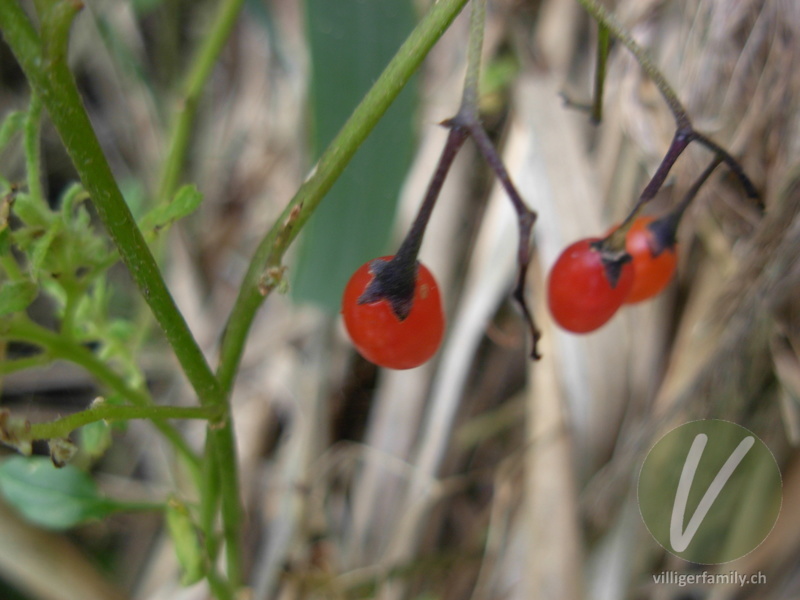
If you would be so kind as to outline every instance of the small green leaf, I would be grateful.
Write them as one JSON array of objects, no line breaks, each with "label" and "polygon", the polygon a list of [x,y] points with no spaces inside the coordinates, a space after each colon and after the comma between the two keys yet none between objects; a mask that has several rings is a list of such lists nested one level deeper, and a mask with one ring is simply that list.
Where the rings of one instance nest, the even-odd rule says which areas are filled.
[{"label": "small green leaf", "polygon": [[48,457],[27,458],[15,456],[5,460],[0,466],[0,491],[7,501],[31,522],[46,528],[60,530],[66,529],[92,519],[99,519],[126,507],[99,494],[95,483],[90,476],[72,465],[67,465],[60,469],[55,468]]},{"label": "small green leaf", "polygon": [[63,225],[58,222],[54,222],[44,234],[33,243],[30,260],[32,272],[37,276],[44,266],[52,244],[61,232]]},{"label": "small green leaf", "polygon": [[100,420],[81,427],[79,431],[81,449],[92,459],[96,459],[102,456],[111,445],[112,438],[110,425],[105,421]]},{"label": "small green leaf", "polygon": [[155,233],[159,230],[170,226],[174,222],[187,216],[197,209],[202,201],[202,196],[198,189],[193,185],[187,185],[181,187],[177,192],[173,200],[169,204],[157,206],[145,214],[140,221],[139,225],[142,230]]},{"label": "small green leaf", "polygon": [[13,111],[4,117],[2,124],[0,124],[0,150],[2,150],[14,135],[22,129],[27,115],[27,113],[23,111]]},{"label": "small green leaf", "polygon": [[177,499],[173,498],[166,504],[165,513],[167,527],[176,549],[176,554],[183,570],[181,581],[183,585],[188,586],[200,580],[204,576],[203,559],[203,554],[198,535],[190,516],[187,507]]},{"label": "small green leaf", "polygon": [[88,194],[82,186],[78,183],[72,183],[66,188],[61,197],[61,209],[62,217],[66,223],[69,223],[74,209],[77,204],[89,198]]},{"label": "small green leaf", "polygon": [[35,299],[38,293],[38,288],[36,284],[30,281],[7,281],[0,284],[0,316],[21,312]]},{"label": "small green leaf", "polygon": [[44,211],[37,201],[27,193],[20,192],[15,195],[13,207],[13,212],[26,226],[45,229],[49,226],[52,216],[45,208]]}]

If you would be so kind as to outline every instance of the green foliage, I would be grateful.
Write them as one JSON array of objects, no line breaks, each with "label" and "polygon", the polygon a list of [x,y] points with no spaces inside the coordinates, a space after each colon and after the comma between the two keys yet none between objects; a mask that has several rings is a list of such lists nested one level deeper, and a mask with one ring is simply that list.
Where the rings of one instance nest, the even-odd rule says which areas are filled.
[{"label": "green foliage", "polygon": [[27,114],[25,111],[12,111],[4,118],[2,124],[0,124],[0,151],[4,148],[15,134],[22,130]]},{"label": "green foliage", "polygon": [[25,310],[30,303],[35,299],[38,294],[38,288],[34,282],[24,281],[6,281],[0,284],[0,317],[8,315]]},{"label": "green foliage", "polygon": [[187,507],[177,499],[173,498],[167,504],[165,509],[166,523],[172,540],[175,545],[176,553],[183,572],[181,580],[184,585],[190,585],[197,582],[204,576],[204,566],[203,555],[197,531],[192,520]]},{"label": "green foliage", "polygon": [[93,519],[101,519],[116,511],[128,509],[130,505],[113,501],[100,494],[95,483],[90,476],[74,466],[68,465],[60,469],[55,468],[49,459],[44,457],[35,457],[27,458],[16,456],[6,459],[0,466],[0,491],[6,500],[30,521],[48,529],[64,530]]},{"label": "green foliage", "polygon": [[198,208],[202,201],[202,195],[194,185],[184,185],[177,192],[172,201],[166,204],[156,206],[144,215],[138,224],[148,238],[152,239],[160,232],[169,227],[175,222],[190,215]]},{"label": "green foliage", "polygon": [[111,427],[105,420],[100,420],[85,426],[80,429],[80,445],[83,452],[91,459],[96,459],[104,455],[106,451],[110,446],[112,441],[111,431]]}]

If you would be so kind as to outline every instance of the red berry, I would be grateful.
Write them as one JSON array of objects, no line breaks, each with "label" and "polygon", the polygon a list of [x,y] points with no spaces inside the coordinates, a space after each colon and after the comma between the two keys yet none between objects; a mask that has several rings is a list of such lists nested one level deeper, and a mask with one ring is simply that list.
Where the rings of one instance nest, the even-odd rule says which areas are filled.
[{"label": "red berry", "polygon": [[[632,287],[634,271],[629,261],[611,265],[610,270],[604,262],[600,251],[593,246],[599,239],[592,238],[577,241],[565,249],[554,264],[550,272],[547,285],[547,293],[549,308],[555,320],[562,328],[575,333],[585,333],[595,330],[607,322],[624,302]],[[618,269],[616,280],[612,285],[609,275]]]},{"label": "red berry", "polygon": [[373,264],[379,261],[388,262],[393,257],[389,256],[364,263],[350,278],[343,295],[342,312],[346,329],[357,350],[368,360],[380,366],[395,369],[409,369],[420,365],[430,359],[440,346],[444,332],[445,322],[439,290],[434,277],[424,265],[418,264],[413,300],[410,311],[405,319],[399,318],[386,298],[364,303],[358,302],[374,277]]},{"label": "red berry", "polygon": [[626,251],[631,255],[634,269],[634,281],[632,289],[625,301],[626,304],[636,303],[653,297],[663,291],[674,275],[677,265],[677,257],[674,245],[665,247],[658,253],[658,248],[663,246],[658,244],[653,232],[648,228],[649,224],[655,221],[655,217],[645,216],[636,219],[627,234],[626,239]]}]

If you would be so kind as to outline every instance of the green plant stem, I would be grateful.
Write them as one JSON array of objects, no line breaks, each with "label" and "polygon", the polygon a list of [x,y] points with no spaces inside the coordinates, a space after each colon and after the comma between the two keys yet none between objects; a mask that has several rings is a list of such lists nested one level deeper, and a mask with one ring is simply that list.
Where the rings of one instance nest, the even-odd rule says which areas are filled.
[{"label": "green plant stem", "polygon": [[597,62],[595,70],[594,91],[594,96],[591,116],[593,123],[600,123],[602,119],[603,98],[604,92],[604,85],[606,74],[607,60],[609,52],[610,38],[608,27],[602,23],[598,23],[597,56]]},{"label": "green plant stem", "polygon": [[467,67],[460,111],[471,111],[473,116],[477,117],[478,111],[480,74],[486,15],[486,0],[472,0],[468,44]]},{"label": "green plant stem", "polygon": [[155,421],[161,421],[165,419],[212,419],[216,417],[218,411],[211,407],[144,406],[130,406],[99,403],[89,409],[45,423],[39,423],[31,424],[29,429],[18,434],[18,438],[32,440],[44,440],[68,436],[74,430],[91,423],[102,420],[120,420],[147,419]]},{"label": "green plant stem", "polygon": [[40,136],[42,105],[41,98],[34,92],[30,98],[28,111],[24,126],[23,143],[26,163],[28,192],[40,210],[44,208],[45,201],[41,178],[41,147]]},{"label": "green plant stem", "polygon": [[202,533],[207,555],[211,564],[215,561],[218,550],[218,537],[214,531],[215,521],[220,499],[219,468],[218,461],[210,459],[213,456],[214,448],[211,438],[207,435],[204,455],[210,458],[203,462],[202,488],[200,490],[199,526]]},{"label": "green plant stem", "polygon": [[227,322],[223,338],[217,376],[224,390],[229,390],[236,374],[250,326],[258,309],[273,286],[264,286],[265,274],[279,267],[284,253],[358,149],[421,63],[432,47],[460,12],[468,0],[441,0],[434,4],[410,35],[354,111],[339,133],[324,152],[310,175],[289,203],[275,225],[261,241],[251,260],[237,299]]},{"label": "green plant stem", "polygon": [[168,149],[160,181],[157,199],[159,203],[168,202],[176,191],[183,171],[199,100],[219,55],[235,24],[245,0],[223,0],[219,5],[211,21],[213,27],[203,36],[203,41],[194,58],[181,91],[180,108],[172,128]]},{"label": "green plant stem", "polygon": [[[0,331],[0,338],[33,344],[42,348],[51,359],[60,359],[75,363],[84,368],[98,381],[136,406],[143,407],[152,406],[152,401],[149,395],[142,390],[131,388],[122,377],[111,369],[87,348],[45,328],[24,317],[9,321]],[[195,481],[199,481],[201,465],[199,459],[179,433],[167,423],[155,422],[156,427],[175,447],[184,458],[191,469]]]},{"label": "green plant stem", "polygon": [[[0,27],[9,46],[16,57],[34,91],[39,94],[95,207],[139,289],[148,303],[201,403],[211,405],[224,403],[226,399],[169,291],[156,263],[122,196],[87,115],[73,78],[64,58],[66,53],[52,49],[57,41],[49,40],[50,58],[45,59],[41,40],[19,4],[13,0],[0,0]],[[68,29],[61,24],[52,28],[59,33]],[[39,15],[44,23],[46,16]]]},{"label": "green plant stem", "polygon": [[52,357],[44,351],[34,356],[12,360],[4,360],[0,361],[0,377],[16,372],[27,370],[33,368],[44,366],[52,362]]},{"label": "green plant stem", "polygon": [[216,460],[219,486],[220,503],[228,579],[232,587],[237,590],[243,579],[240,541],[243,519],[243,511],[239,495],[238,476],[236,470],[229,467],[236,464],[235,441],[230,417],[223,426],[209,428],[209,435],[213,451],[211,456],[206,456],[207,460]]},{"label": "green plant stem", "polygon": [[597,23],[627,48],[635,57],[642,68],[657,87],[665,100],[676,122],[678,129],[691,129],[691,122],[685,109],[674,90],[656,65],[652,60],[646,50],[637,43],[626,29],[619,23],[614,15],[608,11],[596,0],[577,0],[581,5],[592,17]]}]

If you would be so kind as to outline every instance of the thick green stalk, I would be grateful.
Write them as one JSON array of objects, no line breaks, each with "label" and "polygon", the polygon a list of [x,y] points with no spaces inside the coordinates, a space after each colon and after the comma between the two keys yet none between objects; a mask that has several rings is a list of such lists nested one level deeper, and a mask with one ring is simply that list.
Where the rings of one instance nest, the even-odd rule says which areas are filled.
[{"label": "thick green stalk", "polygon": [[[19,4],[13,0],[0,0],[0,29],[35,92],[39,95],[99,215],[136,283],[179,360],[185,374],[203,404],[211,405],[225,403],[225,397],[170,293],[155,261],[118,187],[92,127],[61,48],[53,48],[55,40],[48,40],[49,55],[45,58],[41,40]],[[60,34],[66,30],[64,23],[52,24],[52,30]],[[68,19],[75,13],[58,11]],[[59,4],[51,9],[57,11]]]},{"label": "thick green stalk", "polygon": [[280,264],[284,253],[356,152],[436,42],[460,12],[468,0],[439,0],[430,10],[410,35],[321,157],[310,175],[289,203],[271,231],[263,238],[251,260],[237,299],[228,321],[222,343],[220,362],[217,375],[223,389],[229,390],[233,383],[252,321],[258,309],[276,282],[275,273],[280,273]]}]

